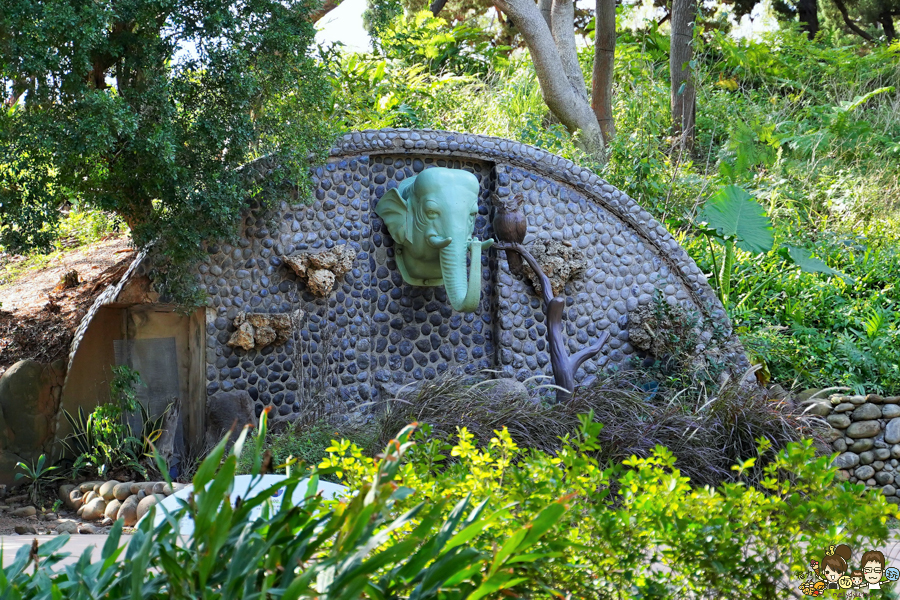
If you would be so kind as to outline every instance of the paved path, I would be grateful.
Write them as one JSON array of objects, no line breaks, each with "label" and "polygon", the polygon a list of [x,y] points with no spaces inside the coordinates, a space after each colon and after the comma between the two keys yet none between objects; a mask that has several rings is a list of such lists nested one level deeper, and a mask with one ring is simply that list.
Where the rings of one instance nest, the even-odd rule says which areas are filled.
[{"label": "paved path", "polygon": [[[68,552],[72,555],[59,564],[64,565],[74,563],[86,548],[94,548],[91,555],[94,560],[98,559],[103,546],[107,541],[108,535],[95,535],[73,534],[63,548],[64,552]],[[53,535],[10,535],[8,536],[0,536],[0,545],[2,545],[2,555],[3,565],[10,565],[20,547],[32,545],[32,539],[37,539],[40,545],[57,537]],[[126,544],[131,536],[123,535],[120,540],[120,544]]]}]

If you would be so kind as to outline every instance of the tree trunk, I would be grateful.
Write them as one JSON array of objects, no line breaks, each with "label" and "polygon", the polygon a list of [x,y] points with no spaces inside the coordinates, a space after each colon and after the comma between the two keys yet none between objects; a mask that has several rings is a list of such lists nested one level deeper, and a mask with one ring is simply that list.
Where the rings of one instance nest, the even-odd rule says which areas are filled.
[{"label": "tree trunk", "polygon": [[551,15],[553,0],[539,0],[538,4],[541,14],[546,22],[548,27],[552,27],[551,22]]},{"label": "tree trunk", "polygon": [[897,33],[893,21],[893,16],[889,10],[885,9],[879,17],[879,21],[881,24],[886,37],[889,44],[893,42],[897,37]]},{"label": "tree trunk", "polygon": [[579,61],[574,32],[574,0],[553,0],[551,10],[551,32],[567,78],[573,90],[582,101],[588,103],[588,98],[586,85]]},{"label": "tree trunk", "polygon": [[[578,133],[579,146],[600,161],[605,160],[603,136],[599,123],[587,99],[582,77],[581,90],[577,90],[570,81],[570,75],[575,76],[574,69],[567,69],[562,54],[569,53],[568,42],[565,31],[559,31],[559,37],[565,48],[558,48],[552,32],[534,0],[494,0],[496,8],[505,13],[520,31],[530,52],[545,103],[572,134]],[[574,42],[574,21],[562,23],[562,16],[568,8],[560,3],[557,13],[561,27],[566,27]],[[551,9],[551,23],[553,18]]]},{"label": "tree trunk", "polygon": [[673,133],[681,138],[684,149],[689,152],[693,149],[695,122],[696,98],[692,69],[691,70],[693,29],[697,8],[696,0],[673,0],[671,24],[670,76],[671,82],[671,108],[673,124]]},{"label": "tree trunk", "polygon": [[[313,23],[315,23],[325,16],[340,5],[341,0],[325,0],[319,9],[311,12],[308,18]],[[436,11],[439,12],[440,8]]]},{"label": "tree trunk", "polygon": [[616,23],[615,0],[596,0],[596,15],[594,60],[592,76],[592,109],[599,123],[606,145],[610,142],[615,134],[615,124],[612,109],[612,95],[614,75],[614,61],[616,38]]},{"label": "tree trunk", "polygon": [[817,0],[799,0],[797,5],[798,7],[799,19],[802,25],[802,30],[806,32],[809,40],[812,41],[819,31],[819,26],[817,6]]}]

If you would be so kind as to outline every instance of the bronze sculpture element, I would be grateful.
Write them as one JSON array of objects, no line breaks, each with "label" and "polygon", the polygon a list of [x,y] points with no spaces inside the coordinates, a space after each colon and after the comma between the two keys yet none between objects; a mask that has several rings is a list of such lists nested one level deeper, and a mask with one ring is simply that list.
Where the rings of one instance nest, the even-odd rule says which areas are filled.
[{"label": "bronze sculpture element", "polygon": [[[506,242],[521,244],[524,240],[527,232],[527,223],[524,213],[520,210],[525,199],[521,194],[501,199],[493,221],[493,227],[499,240]],[[517,253],[507,253],[507,259],[511,272],[522,276],[522,257]]]},{"label": "bronze sculpture element", "polygon": [[495,231],[500,241],[494,244],[495,248],[506,251],[511,271],[515,263],[521,269],[521,259],[524,258],[541,282],[541,295],[544,301],[547,320],[547,341],[549,346],[551,365],[557,390],[556,398],[558,402],[565,402],[571,399],[575,386],[575,374],[583,362],[597,355],[601,350],[610,336],[609,331],[604,331],[596,343],[579,351],[570,357],[566,348],[562,330],[562,321],[565,299],[561,296],[554,296],[549,279],[535,258],[521,243],[525,235],[525,215],[520,211],[524,199],[520,194],[508,201],[500,204],[494,222]]}]

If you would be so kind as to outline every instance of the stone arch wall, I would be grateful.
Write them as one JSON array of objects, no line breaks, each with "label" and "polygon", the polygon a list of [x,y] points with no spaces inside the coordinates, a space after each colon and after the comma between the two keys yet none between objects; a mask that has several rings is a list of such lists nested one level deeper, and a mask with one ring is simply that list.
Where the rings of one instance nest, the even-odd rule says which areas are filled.
[{"label": "stone arch wall", "polygon": [[[604,367],[625,362],[635,351],[628,338],[629,315],[661,292],[669,303],[680,303],[730,330],[726,314],[700,270],[669,233],[632,199],[590,172],[560,157],[523,144],[491,137],[436,131],[386,130],[350,133],[339,140],[325,164],[313,168],[314,196],[312,205],[297,204],[288,197],[281,199],[275,227],[254,207],[246,217],[238,245],[210,246],[208,257],[196,274],[210,296],[207,314],[207,394],[247,389],[259,409],[270,404],[283,416],[299,409],[300,398],[324,392],[327,398],[352,411],[394,393],[398,387],[459,366],[469,372],[489,368],[520,380],[536,375],[551,375],[541,303],[529,284],[510,274],[506,261],[493,251],[482,256],[483,284],[481,304],[475,313],[461,314],[451,310],[442,287],[422,288],[404,285],[393,259],[393,241],[373,209],[381,195],[404,179],[434,165],[466,169],[478,175],[482,187],[476,233],[481,238],[490,237],[492,208],[506,195],[523,193],[528,224],[526,243],[546,239],[566,240],[581,251],[590,264],[584,275],[567,285],[566,328],[572,353],[606,330],[612,334],[606,350],[581,368],[575,377],[580,382]],[[283,263],[282,256],[348,243],[357,253],[355,264],[327,298],[316,298]],[[238,312],[293,313],[299,308],[306,315],[286,344],[245,351],[227,347]],[[265,160],[247,166],[261,177],[277,177],[277,165]],[[732,335],[726,352],[737,365],[747,365],[738,341]]]},{"label": "stone arch wall", "polygon": [[[654,293],[697,312],[705,325],[714,324],[727,333],[722,354],[738,368],[749,366],[720,303],[693,261],[665,229],[634,201],[588,170],[537,148],[499,138],[438,131],[384,130],[349,133],[339,140],[324,164],[313,167],[314,198],[311,204],[298,203],[288,192],[275,202],[277,214],[263,214],[257,204],[249,206],[236,244],[210,244],[195,277],[208,294],[206,314],[205,372],[207,396],[245,390],[255,402],[257,412],[270,405],[283,417],[297,411],[303,398],[322,397],[330,410],[361,411],[405,385],[458,367],[470,372],[491,368],[503,377],[551,376],[542,304],[529,283],[511,274],[503,254],[491,251],[482,255],[483,285],[479,310],[461,315],[452,310],[442,287],[427,288],[404,285],[394,262],[392,240],[373,208],[385,191],[426,168],[440,166],[470,170],[482,181],[476,230],[478,238],[492,237],[491,218],[498,201],[512,194],[523,194],[528,226],[526,245],[539,240],[564,240],[580,251],[589,264],[583,275],[567,284],[566,332],[571,353],[596,339],[605,329],[612,335],[605,350],[581,367],[575,379],[582,383],[603,367],[626,363],[636,352],[627,335],[634,311],[651,303]],[[283,261],[283,256],[332,248],[345,243],[357,252],[354,264],[325,299],[315,296]],[[226,345],[235,331],[234,319],[242,312],[291,315],[293,332],[285,342],[247,350]],[[278,178],[278,165],[265,158],[246,167],[250,176]],[[134,276],[147,275],[147,261],[135,261]]]}]

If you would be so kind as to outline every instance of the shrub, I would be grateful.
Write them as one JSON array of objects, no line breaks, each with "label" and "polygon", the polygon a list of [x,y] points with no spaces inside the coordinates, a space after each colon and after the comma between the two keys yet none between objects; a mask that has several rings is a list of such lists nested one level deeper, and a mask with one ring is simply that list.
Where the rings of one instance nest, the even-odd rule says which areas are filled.
[{"label": "shrub", "polygon": [[[473,378],[457,374],[448,374],[423,383],[416,390],[389,401],[377,424],[377,438],[384,444],[403,423],[417,422],[429,425],[432,436],[447,441],[464,427],[477,440],[489,440],[495,430],[505,429],[518,446],[554,453],[561,448],[561,438],[574,434],[580,427],[579,415],[590,413],[603,427],[596,456],[603,465],[617,464],[633,455],[648,459],[656,446],[667,447],[678,459],[680,468],[696,484],[714,485],[737,477],[730,467],[752,455],[760,437],[778,451],[806,436],[815,436],[818,418],[795,411],[785,404],[767,399],[760,389],[731,381],[722,386],[676,387],[661,379],[659,369],[652,365],[649,369],[634,369],[617,373],[578,390],[569,402],[558,404],[488,391]],[[744,478],[755,481],[761,475],[760,466],[744,472]],[[675,382],[684,385],[689,384],[684,377],[673,377]]]}]

